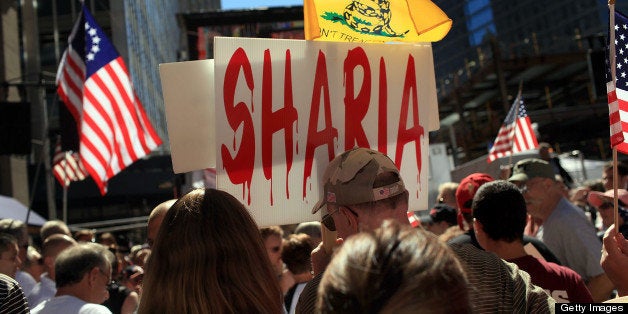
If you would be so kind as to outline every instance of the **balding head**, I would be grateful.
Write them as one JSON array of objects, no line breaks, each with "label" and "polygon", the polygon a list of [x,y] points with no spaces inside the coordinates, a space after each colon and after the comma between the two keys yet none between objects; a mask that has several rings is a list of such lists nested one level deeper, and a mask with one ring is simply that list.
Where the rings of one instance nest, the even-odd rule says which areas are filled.
[{"label": "balding head", "polygon": [[54,264],[57,257],[61,252],[77,243],[73,238],[67,235],[63,234],[53,234],[47,238],[44,242],[42,247],[42,251],[44,258],[44,268],[51,280],[55,280]]},{"label": "balding head", "polygon": [[176,199],[172,199],[161,203],[154,208],[151,213],[148,219],[147,234],[147,242],[150,248],[153,244],[165,215],[170,208],[177,200]]},{"label": "balding head", "polygon": [[45,241],[48,237],[54,234],[62,234],[70,236],[71,234],[70,230],[64,222],[60,220],[51,220],[44,223],[41,228],[40,233],[41,239]]}]

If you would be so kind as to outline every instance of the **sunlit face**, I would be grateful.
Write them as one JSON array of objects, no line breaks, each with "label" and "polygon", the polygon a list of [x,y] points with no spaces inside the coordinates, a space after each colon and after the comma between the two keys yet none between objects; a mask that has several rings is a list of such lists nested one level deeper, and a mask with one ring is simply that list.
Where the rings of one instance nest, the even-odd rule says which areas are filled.
[{"label": "sunlit face", "polygon": [[270,235],[265,239],[264,244],[271,263],[277,274],[281,274],[283,267],[283,262],[281,258],[282,244],[282,238],[277,235]]},{"label": "sunlit face", "polygon": [[94,298],[93,303],[100,304],[106,301],[109,297],[109,293],[107,288],[111,280],[111,268],[110,266],[105,269],[98,268],[98,272],[97,277],[95,281],[94,287],[94,295],[93,293]]},{"label": "sunlit face", "polygon": [[518,186],[524,197],[526,204],[527,212],[532,216],[536,218],[544,218],[543,213],[543,205],[548,197],[548,194],[544,182],[548,179],[536,177],[526,181],[513,182]]},{"label": "sunlit face", "polygon": [[[610,199],[605,201],[598,207],[597,208],[599,213],[602,219],[602,222],[605,229],[609,227],[613,224],[614,224],[614,206],[612,202],[612,199]],[[623,225],[623,219],[619,215],[618,220],[619,225]]]},{"label": "sunlit face", "polygon": [[15,278],[16,273],[19,268],[21,264],[21,260],[18,255],[19,249],[17,243],[10,243],[7,250],[0,255],[0,272],[13,278]]}]

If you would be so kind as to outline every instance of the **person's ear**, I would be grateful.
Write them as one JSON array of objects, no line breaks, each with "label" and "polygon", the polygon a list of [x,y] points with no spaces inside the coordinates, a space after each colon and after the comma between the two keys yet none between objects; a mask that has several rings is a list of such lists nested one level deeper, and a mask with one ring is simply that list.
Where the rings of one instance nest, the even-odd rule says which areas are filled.
[{"label": "person's ear", "polygon": [[54,266],[55,258],[51,256],[45,256],[43,259],[44,266],[48,269],[54,269]]},{"label": "person's ear", "polygon": [[483,232],[483,226],[478,220],[474,218],[473,220],[473,224],[474,230],[478,231],[479,232]]},{"label": "person's ear", "polygon": [[359,221],[358,217],[351,212],[352,211],[347,208],[348,207],[342,206],[339,208],[339,212],[342,213],[342,218],[340,219],[344,219],[348,220],[346,222],[349,227],[355,232],[357,233],[359,230],[359,224],[358,226]]},{"label": "person's ear", "polygon": [[90,286],[94,286],[95,285],[97,281],[99,276],[101,275],[100,270],[98,267],[93,267],[86,275],[88,278],[88,282]]}]

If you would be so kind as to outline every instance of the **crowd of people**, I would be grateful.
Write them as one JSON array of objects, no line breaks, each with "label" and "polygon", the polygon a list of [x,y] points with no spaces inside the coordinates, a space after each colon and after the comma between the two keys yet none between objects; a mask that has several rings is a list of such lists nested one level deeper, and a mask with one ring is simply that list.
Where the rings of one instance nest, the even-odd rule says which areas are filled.
[{"label": "crowd of people", "polygon": [[[0,219],[0,313],[375,313],[412,312],[428,309],[434,313],[553,312],[555,303],[625,302],[628,297],[628,243],[625,237],[628,221],[624,207],[628,202],[628,168],[618,172],[623,186],[618,190],[621,227],[616,231],[613,224],[613,191],[594,188],[605,185],[614,172],[605,173],[600,183],[568,188],[555,161],[538,158],[525,159],[515,164],[506,176],[496,179],[484,173],[472,173],[459,182],[442,184],[437,201],[422,222],[423,227],[412,228],[408,220],[409,196],[397,167],[386,155],[370,149],[355,148],[338,155],[324,170],[321,198],[311,211],[321,215],[321,221],[304,223],[294,226],[258,226],[242,203],[228,193],[214,189],[196,189],[175,200],[168,200],[154,208],[148,220],[146,244],[134,246],[125,255],[111,234],[95,235],[88,230],[72,232],[62,221],[49,221],[40,229],[41,247],[36,249],[23,221]],[[336,241],[321,241],[331,232],[337,232]],[[335,243],[335,248],[325,247],[325,243]]]}]

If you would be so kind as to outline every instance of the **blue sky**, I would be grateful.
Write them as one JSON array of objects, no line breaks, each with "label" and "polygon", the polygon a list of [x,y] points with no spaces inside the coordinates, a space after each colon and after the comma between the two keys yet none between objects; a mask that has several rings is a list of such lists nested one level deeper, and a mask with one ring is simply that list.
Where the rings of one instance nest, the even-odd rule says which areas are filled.
[{"label": "blue sky", "polygon": [[303,0],[221,0],[222,8],[223,10],[236,9],[254,8],[261,7],[265,7],[288,6],[303,5]]}]

